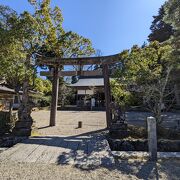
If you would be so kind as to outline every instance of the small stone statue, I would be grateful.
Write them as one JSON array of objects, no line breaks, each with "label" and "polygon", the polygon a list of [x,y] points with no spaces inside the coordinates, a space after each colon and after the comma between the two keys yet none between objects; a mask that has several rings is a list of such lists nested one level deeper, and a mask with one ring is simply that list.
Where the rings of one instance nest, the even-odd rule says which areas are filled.
[{"label": "small stone statue", "polygon": [[121,108],[117,103],[113,102],[110,105],[110,106],[112,113],[112,121],[110,129],[110,135],[116,137],[116,138],[120,136],[120,137],[124,137],[127,136],[127,124],[125,122],[125,117],[124,113],[123,113]]},{"label": "small stone statue", "polygon": [[125,117],[121,109],[121,108],[117,103],[113,102],[110,104],[110,107],[112,111],[113,118],[112,121],[115,122],[119,122],[124,123],[125,119]]}]

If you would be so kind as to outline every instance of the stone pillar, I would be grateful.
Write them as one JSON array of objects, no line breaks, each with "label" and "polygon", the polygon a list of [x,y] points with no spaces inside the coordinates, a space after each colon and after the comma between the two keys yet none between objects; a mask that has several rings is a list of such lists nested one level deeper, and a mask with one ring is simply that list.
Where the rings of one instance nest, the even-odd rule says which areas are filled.
[{"label": "stone pillar", "polygon": [[156,119],[153,117],[149,117],[147,118],[148,132],[148,148],[150,156],[150,160],[152,161],[156,161],[157,159],[157,139],[156,124]]}]

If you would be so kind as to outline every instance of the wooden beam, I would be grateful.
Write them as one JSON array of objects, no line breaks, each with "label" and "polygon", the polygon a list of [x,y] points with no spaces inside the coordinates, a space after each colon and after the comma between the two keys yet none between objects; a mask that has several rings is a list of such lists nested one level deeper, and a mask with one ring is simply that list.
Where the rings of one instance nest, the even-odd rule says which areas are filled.
[{"label": "wooden beam", "polygon": [[106,113],[106,118],[107,126],[108,130],[110,128],[111,120],[111,112],[110,107],[111,99],[110,86],[109,75],[109,71],[108,66],[106,63],[104,66],[103,64],[103,69],[104,81],[104,85],[105,97]]},{"label": "wooden beam", "polygon": [[[74,76],[78,75],[87,76],[98,76],[102,75],[102,71],[98,70],[94,70],[96,71],[84,71],[80,72],[76,71],[60,71],[58,74],[59,77],[68,76]],[[46,76],[51,77],[53,76],[53,72],[49,71],[41,71],[40,74],[42,76]]]},{"label": "wooden beam", "polygon": [[89,57],[73,58],[68,58],[52,57],[41,57],[37,60],[37,64],[42,65],[59,65],[57,66],[64,65],[84,65],[101,64],[113,64],[121,61],[120,60],[119,54],[115,54],[117,55],[106,56],[94,57]]},{"label": "wooden beam", "polygon": [[59,81],[59,75],[58,77],[59,69],[58,67],[55,67],[53,73],[53,79],[52,94],[51,106],[50,119],[50,126],[55,126],[56,124],[56,115],[57,111],[58,97]]},{"label": "wooden beam", "polygon": [[53,76],[53,72],[49,71],[41,71],[40,74],[40,76],[44,76],[51,77]]}]

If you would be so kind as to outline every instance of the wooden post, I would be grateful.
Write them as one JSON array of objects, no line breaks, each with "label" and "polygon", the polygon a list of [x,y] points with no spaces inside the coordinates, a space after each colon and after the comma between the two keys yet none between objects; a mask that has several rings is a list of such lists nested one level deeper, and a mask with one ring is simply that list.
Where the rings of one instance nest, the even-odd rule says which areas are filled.
[{"label": "wooden post", "polygon": [[109,106],[111,101],[110,98],[111,95],[110,90],[109,74],[109,71],[108,66],[106,63],[104,66],[103,64],[103,69],[104,83],[105,99],[106,112],[106,116],[107,128],[110,128],[111,118],[111,111]]},{"label": "wooden post", "polygon": [[149,117],[147,118],[148,132],[148,148],[150,156],[150,160],[153,161],[157,161],[157,140],[156,125],[156,119],[153,117]]},{"label": "wooden post", "polygon": [[50,126],[55,126],[56,124],[56,113],[57,111],[58,97],[59,81],[59,75],[58,77],[59,69],[58,67],[54,67],[53,75],[53,79],[52,92],[52,98],[51,105],[50,120]]}]

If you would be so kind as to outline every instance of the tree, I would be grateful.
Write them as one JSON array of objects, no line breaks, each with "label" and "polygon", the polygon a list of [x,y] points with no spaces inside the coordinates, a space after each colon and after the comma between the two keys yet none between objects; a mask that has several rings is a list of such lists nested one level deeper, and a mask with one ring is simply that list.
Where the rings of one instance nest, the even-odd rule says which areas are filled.
[{"label": "tree", "polygon": [[62,107],[64,106],[72,101],[74,97],[73,97],[75,93],[73,89],[70,87],[67,86],[69,85],[63,82],[60,84],[59,92],[59,96],[58,101],[59,99],[59,103]]},{"label": "tree", "polygon": [[[7,46],[1,46],[2,52],[0,54],[2,67],[5,69],[6,67],[12,69],[15,64],[21,65],[23,74],[21,78],[17,80],[20,82],[16,83],[20,85],[21,79],[23,83],[23,96],[21,105],[19,109],[19,119],[31,119],[30,115],[31,109],[28,94],[32,80],[33,73],[35,69],[35,62],[38,58],[40,54],[47,56],[69,57],[90,56],[94,51],[90,40],[70,31],[69,32],[65,32],[62,26],[63,19],[61,11],[58,7],[50,8],[50,0],[44,0],[39,3],[33,2],[35,9],[35,13],[32,15],[26,11],[19,15],[18,15],[12,10],[7,7],[1,7],[0,11],[2,19],[0,19],[0,32],[2,42]],[[12,72],[16,72],[15,68]],[[11,76],[7,74],[7,77]]]},{"label": "tree", "polygon": [[166,23],[166,21],[165,23],[163,19],[165,15],[165,13],[164,6],[160,6],[162,7],[160,8],[157,16],[153,16],[153,20],[154,19],[150,28],[151,32],[152,33],[148,36],[148,40],[150,41],[154,41],[157,40],[155,41],[163,42],[169,39],[170,39],[171,35],[173,35],[173,31],[172,26]]},{"label": "tree", "polygon": [[125,84],[120,83],[117,79],[113,79],[113,81],[112,79],[110,83],[111,85],[111,92],[115,101],[116,102],[120,105],[123,110],[125,111],[126,107],[132,102],[133,97],[130,91],[129,92]]},{"label": "tree", "polygon": [[164,9],[165,7],[165,12],[164,21],[169,24],[173,27],[174,33],[171,39],[170,38],[170,42],[173,48],[173,54],[172,58],[175,58],[178,63],[180,63],[180,1],[178,0],[168,0],[165,4]]},{"label": "tree", "polygon": [[19,91],[21,88],[23,84],[24,78],[28,75],[26,74],[32,73],[32,69],[30,67],[27,73],[25,66],[26,53],[23,49],[23,44],[19,32],[22,28],[20,26],[20,20],[16,12],[6,6],[0,6],[0,40],[2,44],[0,48],[0,57],[1,61],[0,62],[0,75],[6,79],[6,81],[10,87],[15,89],[15,91],[19,96]]},{"label": "tree", "polygon": [[160,44],[156,41],[151,43],[147,46],[143,48],[139,48],[138,46],[133,46],[131,50],[127,53],[123,53],[124,57],[121,58],[123,66],[116,73],[116,77],[118,78],[116,83],[126,85],[126,92],[131,90],[130,86],[132,86],[138,91],[142,94],[144,101],[144,105],[153,113],[156,118],[158,123],[162,122],[161,114],[163,105],[164,103],[166,107],[169,106],[169,102],[166,101],[173,92],[173,86],[170,82],[170,74],[174,66],[176,66],[176,62],[170,58],[172,49],[170,45]]},{"label": "tree", "polygon": [[34,89],[39,92],[43,93],[45,95],[49,95],[50,94],[52,89],[52,85],[50,81],[49,80],[45,80],[38,77],[36,79],[35,77],[35,82]]}]

